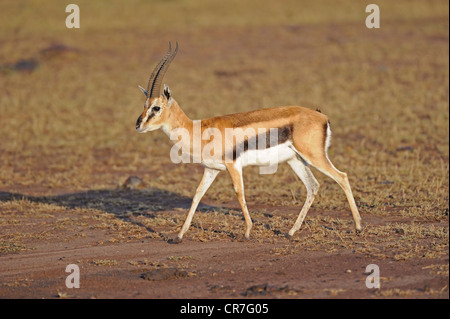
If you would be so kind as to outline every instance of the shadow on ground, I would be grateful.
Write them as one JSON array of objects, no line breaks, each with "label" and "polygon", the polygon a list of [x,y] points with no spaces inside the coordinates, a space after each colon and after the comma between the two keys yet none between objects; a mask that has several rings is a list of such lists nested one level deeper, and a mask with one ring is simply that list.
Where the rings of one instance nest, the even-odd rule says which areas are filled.
[{"label": "shadow on ground", "polygon": [[[164,240],[169,240],[166,236],[143,224],[133,217],[144,216],[147,218],[155,218],[158,212],[169,211],[180,209],[188,211],[192,202],[192,198],[184,197],[168,191],[152,188],[147,189],[113,189],[95,190],[52,196],[32,196],[18,193],[0,192],[0,201],[4,202],[18,200],[27,200],[31,202],[49,204],[72,209],[81,208],[93,209],[112,214],[125,221],[144,228],[151,233],[156,233],[161,236]],[[225,214],[231,214],[231,209],[223,207],[218,207],[200,203],[196,211],[213,211]]]}]

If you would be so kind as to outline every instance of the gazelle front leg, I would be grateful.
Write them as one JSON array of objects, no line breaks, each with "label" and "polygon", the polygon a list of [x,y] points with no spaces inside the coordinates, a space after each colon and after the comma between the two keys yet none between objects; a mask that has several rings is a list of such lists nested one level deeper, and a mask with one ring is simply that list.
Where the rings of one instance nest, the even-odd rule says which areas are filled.
[{"label": "gazelle front leg", "polygon": [[190,208],[189,212],[180,232],[177,236],[176,240],[173,242],[181,242],[184,234],[189,228],[193,217],[199,203],[202,198],[220,171],[212,169],[205,168],[203,177],[197,189]]},{"label": "gazelle front leg", "polygon": [[252,221],[249,213],[247,207],[245,199],[244,190],[243,180],[242,175],[242,167],[238,166],[237,168],[234,164],[229,163],[231,164],[227,164],[227,168],[232,179],[233,185],[243,212],[246,224],[245,238],[249,240],[250,233],[252,226]]}]

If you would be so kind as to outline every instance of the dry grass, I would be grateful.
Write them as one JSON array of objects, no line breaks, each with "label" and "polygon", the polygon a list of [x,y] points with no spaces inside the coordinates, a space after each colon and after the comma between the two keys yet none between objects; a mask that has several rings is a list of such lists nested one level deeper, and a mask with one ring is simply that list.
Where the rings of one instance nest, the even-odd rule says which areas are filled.
[{"label": "dry grass", "polygon": [[[65,29],[65,4],[59,1],[5,2],[0,3],[0,128],[2,139],[0,146],[0,191],[42,197],[38,202],[18,198],[0,201],[0,254],[23,250],[33,240],[49,241],[61,230],[72,236],[81,236],[91,230],[105,231],[105,243],[161,237],[163,232],[176,232],[186,208],[165,211],[157,199],[148,204],[138,203],[134,206],[117,202],[123,212],[113,211],[99,201],[92,206],[67,206],[64,201],[48,202],[44,196],[102,189],[113,189],[130,175],[139,175],[148,187],[190,198],[201,176],[201,166],[171,164],[169,157],[170,144],[162,132],[141,135],[134,132],[134,123],[142,108],[143,98],[135,86],[145,84],[150,71],[170,40],[180,42],[180,52],[165,79],[178,102],[193,119],[278,105],[299,104],[313,108],[318,107],[330,118],[334,134],[330,157],[338,168],[348,173],[363,219],[373,216],[387,220],[382,224],[368,224],[360,238],[353,235],[349,215],[341,218],[308,216],[304,227],[293,244],[286,242],[287,248],[273,253],[286,254],[301,249],[350,250],[402,260],[413,258],[430,258],[448,253],[449,167],[449,90],[448,1],[378,1],[382,14],[382,27],[378,30],[365,29],[365,3],[322,1],[268,1],[264,6],[258,1],[135,1],[128,2],[78,1],[81,11],[81,30]],[[255,205],[300,207],[305,196],[305,189],[286,165],[281,165],[275,176],[260,176],[255,168],[246,168],[244,180],[249,207],[256,221],[253,236],[259,241],[285,241],[281,234],[291,227],[296,213],[267,218],[263,209],[251,209]],[[195,216],[189,236],[199,240],[231,240],[244,231],[240,211],[206,209]],[[348,211],[345,196],[336,184],[317,172],[321,188],[312,209],[318,211]],[[230,179],[223,173],[204,198],[215,203],[235,203]],[[32,73],[13,71],[7,67],[22,59],[34,58],[40,65]],[[64,50],[47,53],[55,44],[65,46]],[[151,211],[159,212],[153,217],[141,213]]]}]

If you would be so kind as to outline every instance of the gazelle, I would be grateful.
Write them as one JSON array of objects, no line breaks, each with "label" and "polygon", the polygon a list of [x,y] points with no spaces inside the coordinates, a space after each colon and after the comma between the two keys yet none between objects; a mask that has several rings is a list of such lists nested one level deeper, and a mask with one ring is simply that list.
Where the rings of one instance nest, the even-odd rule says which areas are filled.
[{"label": "gazelle", "polygon": [[[200,201],[220,171],[228,170],[246,222],[245,238],[249,238],[252,225],[252,221],[248,211],[244,194],[244,187],[242,175],[242,168],[248,165],[267,165],[268,160],[278,163],[287,162],[306,187],[307,191],[307,197],[295,223],[288,233],[290,238],[299,229],[319,189],[319,184],[312,173],[310,167],[312,166],[333,179],[339,184],[345,193],[353,216],[356,230],[361,231],[361,220],[346,173],[342,172],[335,168],[329,159],[327,153],[331,139],[330,123],[325,115],[317,111],[298,106],[284,106],[209,118],[201,121],[201,134],[213,129],[222,133],[222,157],[205,158],[204,154],[200,155],[201,161],[204,167],[204,174],[194,196],[188,215],[174,242],[181,242],[183,236],[190,226],[194,214]],[[136,130],[141,133],[160,129],[170,137],[173,130],[182,128],[190,133],[189,154],[195,156],[193,148],[194,130],[194,121],[188,118],[173,97],[171,91],[168,86],[164,85],[163,94],[160,94],[162,80],[168,68],[178,51],[178,42],[173,52],[169,42],[169,50],[154,69],[151,75],[146,89],[139,87],[146,97],[143,113],[137,119]],[[248,149],[248,141],[259,136],[227,140],[225,130],[230,129],[252,129],[255,133],[262,129],[270,130],[274,128],[278,130],[276,145],[271,142],[269,147],[253,150]],[[206,141],[202,140],[200,144],[201,150],[205,149]],[[233,154],[230,161],[226,159],[226,154]],[[244,145],[239,153],[237,145]],[[255,152],[256,156],[250,156],[250,152]]]}]

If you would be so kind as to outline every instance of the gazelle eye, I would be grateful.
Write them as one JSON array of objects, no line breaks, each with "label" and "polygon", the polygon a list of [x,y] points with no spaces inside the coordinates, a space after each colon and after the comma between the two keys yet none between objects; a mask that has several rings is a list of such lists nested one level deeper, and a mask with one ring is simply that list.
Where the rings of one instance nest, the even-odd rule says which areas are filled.
[{"label": "gazelle eye", "polygon": [[152,108],[152,111],[158,112],[160,109],[160,107],[158,106],[156,106]]}]

